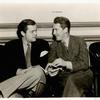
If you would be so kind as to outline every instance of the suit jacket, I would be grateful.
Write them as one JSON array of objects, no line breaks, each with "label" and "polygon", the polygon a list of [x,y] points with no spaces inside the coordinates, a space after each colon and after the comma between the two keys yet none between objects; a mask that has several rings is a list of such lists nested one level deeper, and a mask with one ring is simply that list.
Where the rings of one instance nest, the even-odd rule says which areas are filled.
[{"label": "suit jacket", "polygon": [[[56,86],[53,79],[51,80],[52,79],[48,79],[51,81],[53,80],[53,82],[52,81],[51,86],[53,84],[53,87],[57,89],[56,90],[58,93],[59,94],[64,97],[77,97],[82,96],[82,95],[86,89],[90,88],[92,84],[93,75],[90,69],[89,68],[89,62],[88,51],[85,43],[82,38],[81,38],[74,36],[70,36],[69,43],[68,47],[64,46],[65,45],[61,42],[59,42],[53,41],[53,42],[50,47],[49,60],[48,58],[49,62],[53,62],[55,59],[60,58],[61,58],[66,61],[71,61],[72,63],[72,68],[73,68],[72,72],[67,73],[65,69],[65,71],[59,71],[59,72],[56,78]],[[58,82],[58,86],[57,84]],[[64,87],[64,91],[63,89]]]},{"label": "suit jacket", "polygon": [[[23,47],[22,40],[20,39],[15,39],[17,40],[8,41],[10,42],[6,43],[5,48],[6,46],[6,56],[7,54],[6,61],[7,64],[6,65],[8,76],[8,77],[12,77],[12,76],[16,75],[16,72],[18,68],[20,68],[25,69],[26,67],[26,63]],[[32,44],[31,49],[31,62],[32,66],[37,65],[39,65],[43,67],[43,69],[46,65],[48,60],[48,54],[44,55],[46,56],[40,57],[41,52],[44,51],[49,51],[49,45],[47,41],[40,39],[35,40],[37,41],[30,43]]]},{"label": "suit jacket", "polygon": [[73,70],[74,71],[84,70],[88,69],[89,65],[88,51],[86,47],[86,45],[82,38],[77,37],[73,36],[70,36],[70,38],[68,48],[64,46],[64,44],[60,42],[53,41],[50,47],[49,59],[48,60],[49,62],[53,62],[56,58],[61,58],[65,60],[66,61],[70,61],[72,62]]}]

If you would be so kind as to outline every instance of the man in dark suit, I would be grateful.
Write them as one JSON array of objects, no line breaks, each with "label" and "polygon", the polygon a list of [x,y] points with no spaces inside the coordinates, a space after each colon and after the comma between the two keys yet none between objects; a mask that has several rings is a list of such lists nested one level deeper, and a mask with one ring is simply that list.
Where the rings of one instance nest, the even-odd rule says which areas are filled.
[{"label": "man in dark suit", "polygon": [[[18,34],[19,39],[14,40],[10,41],[5,45],[7,58],[6,57],[7,65],[7,70],[9,77],[9,79],[1,83],[0,84],[0,90],[3,96],[6,97],[15,97],[16,92],[22,93],[21,92],[21,91],[24,93],[26,92],[21,90],[24,90],[28,91],[28,95],[33,96],[34,96],[33,94],[34,92],[35,96],[41,96],[42,92],[43,92],[44,86],[46,83],[46,81],[44,69],[47,63],[48,55],[49,45],[47,41],[41,39],[37,39],[37,27],[36,22],[30,19],[26,19],[24,20],[23,20],[19,23],[17,31],[17,36]],[[23,94],[24,95],[27,97],[27,94]]]},{"label": "man in dark suit", "polygon": [[54,20],[53,29],[53,33],[52,33],[54,37],[53,36],[54,40],[52,43],[50,47],[49,59],[48,60],[49,62],[46,68],[46,69],[48,76],[48,83],[51,87],[50,89],[52,90],[54,95],[56,96],[71,97],[78,97],[82,96],[83,92],[89,89],[90,89],[92,82],[92,76],[93,76],[91,71],[89,67],[89,64],[88,51],[86,47],[86,45],[83,39],[79,37],[75,36],[71,36],[70,33],[70,20],[65,17],[56,17]]}]

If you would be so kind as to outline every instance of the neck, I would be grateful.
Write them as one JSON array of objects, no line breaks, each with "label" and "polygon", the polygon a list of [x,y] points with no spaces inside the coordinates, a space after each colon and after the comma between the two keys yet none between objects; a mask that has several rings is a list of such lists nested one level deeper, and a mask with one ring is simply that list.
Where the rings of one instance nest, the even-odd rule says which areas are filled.
[{"label": "neck", "polygon": [[64,43],[68,42],[65,40],[68,40],[70,36],[68,34],[64,34],[66,35],[64,36],[62,42]]},{"label": "neck", "polygon": [[31,43],[25,39],[25,37],[22,38],[22,39],[25,44]]}]

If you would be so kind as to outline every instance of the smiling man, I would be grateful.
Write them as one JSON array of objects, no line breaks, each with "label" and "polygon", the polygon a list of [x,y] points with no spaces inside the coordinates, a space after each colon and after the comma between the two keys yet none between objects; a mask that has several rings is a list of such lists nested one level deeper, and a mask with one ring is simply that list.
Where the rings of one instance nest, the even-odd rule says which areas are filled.
[{"label": "smiling man", "polygon": [[79,97],[83,95],[84,91],[87,91],[91,86],[92,82],[92,78],[93,76],[91,71],[89,67],[89,64],[88,51],[86,47],[86,45],[83,39],[80,37],[70,35],[70,22],[68,18],[64,17],[57,17],[54,19],[53,28],[53,32],[52,32],[54,40],[51,45],[50,48],[49,58],[48,60],[49,62],[46,68],[48,76],[48,81],[47,81],[49,85],[48,87],[51,87],[51,89],[53,93],[55,96],[72,97]]},{"label": "smiling man", "polygon": [[30,19],[25,19],[20,22],[17,28],[17,34],[19,39],[14,40],[10,41],[5,45],[6,49],[6,54],[7,56],[6,61],[7,59],[7,63],[8,69],[7,67],[8,74],[10,78],[9,79],[5,81],[0,84],[0,90],[2,94],[2,96],[7,97],[16,97],[15,94],[17,93],[21,93],[24,97],[28,97],[28,96],[32,97],[37,96],[41,96],[44,89],[45,83],[46,85],[46,80],[43,68],[45,68],[45,67],[47,63],[48,55],[49,45],[47,41],[41,39],[37,39],[37,27],[36,22]]}]

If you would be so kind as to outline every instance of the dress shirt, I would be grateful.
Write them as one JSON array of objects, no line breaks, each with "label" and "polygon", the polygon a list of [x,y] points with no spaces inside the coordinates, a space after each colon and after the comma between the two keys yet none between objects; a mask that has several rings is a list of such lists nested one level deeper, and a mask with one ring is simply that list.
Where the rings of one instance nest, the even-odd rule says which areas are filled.
[{"label": "dress shirt", "polygon": [[29,43],[23,39],[22,39],[24,52],[24,55],[26,55],[27,50],[28,46],[29,44],[31,48],[31,43]]}]

